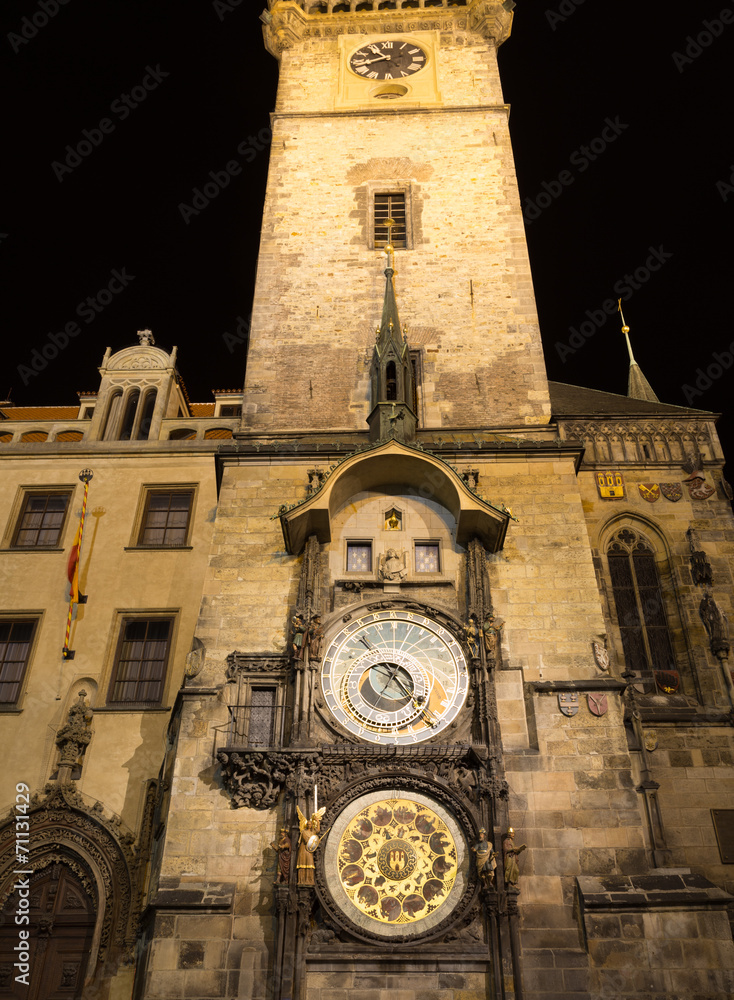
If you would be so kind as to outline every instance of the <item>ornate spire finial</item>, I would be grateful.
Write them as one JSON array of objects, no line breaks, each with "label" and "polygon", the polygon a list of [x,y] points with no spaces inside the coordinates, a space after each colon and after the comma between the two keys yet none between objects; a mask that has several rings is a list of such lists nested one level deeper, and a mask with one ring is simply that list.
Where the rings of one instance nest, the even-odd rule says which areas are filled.
[{"label": "ornate spire finial", "polygon": [[658,398],[634,357],[629,336],[630,327],[625,322],[620,298],[618,302],[618,308],[622,321],[621,329],[626,341],[630,364],[628,382],[628,397],[653,402],[659,402]]},{"label": "ornate spire finial", "polygon": [[151,346],[155,345],[155,339],[151,330],[145,329],[141,331],[137,331],[137,335],[141,346]]}]

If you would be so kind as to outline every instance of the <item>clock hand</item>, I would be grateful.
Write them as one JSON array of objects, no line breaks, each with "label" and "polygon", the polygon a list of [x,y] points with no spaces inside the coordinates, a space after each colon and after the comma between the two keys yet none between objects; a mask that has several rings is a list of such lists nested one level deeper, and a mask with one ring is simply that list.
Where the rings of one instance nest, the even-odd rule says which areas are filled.
[{"label": "clock hand", "polygon": [[381,55],[373,59],[360,61],[360,62],[353,61],[353,66],[362,66],[369,65],[377,61],[386,60],[390,60],[392,56],[388,55]]}]

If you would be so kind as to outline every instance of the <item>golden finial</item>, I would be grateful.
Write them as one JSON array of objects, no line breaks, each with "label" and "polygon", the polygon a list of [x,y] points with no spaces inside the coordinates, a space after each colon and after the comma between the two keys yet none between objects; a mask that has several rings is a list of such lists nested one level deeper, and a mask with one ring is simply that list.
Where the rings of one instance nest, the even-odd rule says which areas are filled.
[{"label": "golden finial", "polygon": [[629,335],[630,327],[626,325],[622,309],[621,298],[618,298],[618,310],[620,313],[623,324],[621,330],[625,337],[628,349],[629,357],[631,365],[636,363],[632,350]]},{"label": "golden finial", "polygon": [[[392,229],[397,223],[391,218],[386,219],[384,224],[388,231],[388,239],[387,244],[385,247],[385,252],[388,259],[388,267],[394,267],[394,247],[392,241]],[[391,254],[392,256],[392,263],[391,260]]]}]

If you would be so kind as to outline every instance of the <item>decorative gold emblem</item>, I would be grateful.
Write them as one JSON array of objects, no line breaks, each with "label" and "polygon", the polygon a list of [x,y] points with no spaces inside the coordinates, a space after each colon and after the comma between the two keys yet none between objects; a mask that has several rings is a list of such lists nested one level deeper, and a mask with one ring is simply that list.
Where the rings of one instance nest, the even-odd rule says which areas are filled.
[{"label": "decorative gold emblem", "polygon": [[597,485],[600,497],[606,499],[616,499],[625,497],[625,489],[623,475],[618,472],[606,471],[596,473]]},{"label": "decorative gold emblem", "polygon": [[653,483],[640,483],[638,486],[639,491],[643,499],[652,503],[657,501],[660,497],[660,488],[659,484]]},{"label": "decorative gold emblem", "polygon": [[342,835],[337,852],[338,877],[348,897],[360,911],[376,921],[392,924],[416,923],[435,911],[447,901],[457,875],[458,866],[456,845],[448,827],[435,812],[423,803],[403,798],[378,801],[361,810],[348,824]]}]

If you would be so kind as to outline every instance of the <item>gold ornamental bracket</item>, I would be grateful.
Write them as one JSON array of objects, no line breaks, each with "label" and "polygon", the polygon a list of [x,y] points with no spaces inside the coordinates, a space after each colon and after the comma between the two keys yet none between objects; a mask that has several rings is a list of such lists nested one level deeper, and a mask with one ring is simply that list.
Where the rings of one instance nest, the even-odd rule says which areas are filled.
[{"label": "gold ornamental bracket", "polygon": [[489,552],[496,552],[502,549],[511,514],[496,508],[470,491],[459,475],[440,459],[411,445],[392,439],[366,451],[359,452],[342,461],[315,495],[280,515],[286,550],[292,554],[300,554],[310,534],[315,534],[321,544],[332,541],[331,523],[336,514],[351,497],[364,490],[387,491],[404,488],[406,492],[433,499],[446,508],[456,520],[458,544],[465,546],[477,535]]}]

